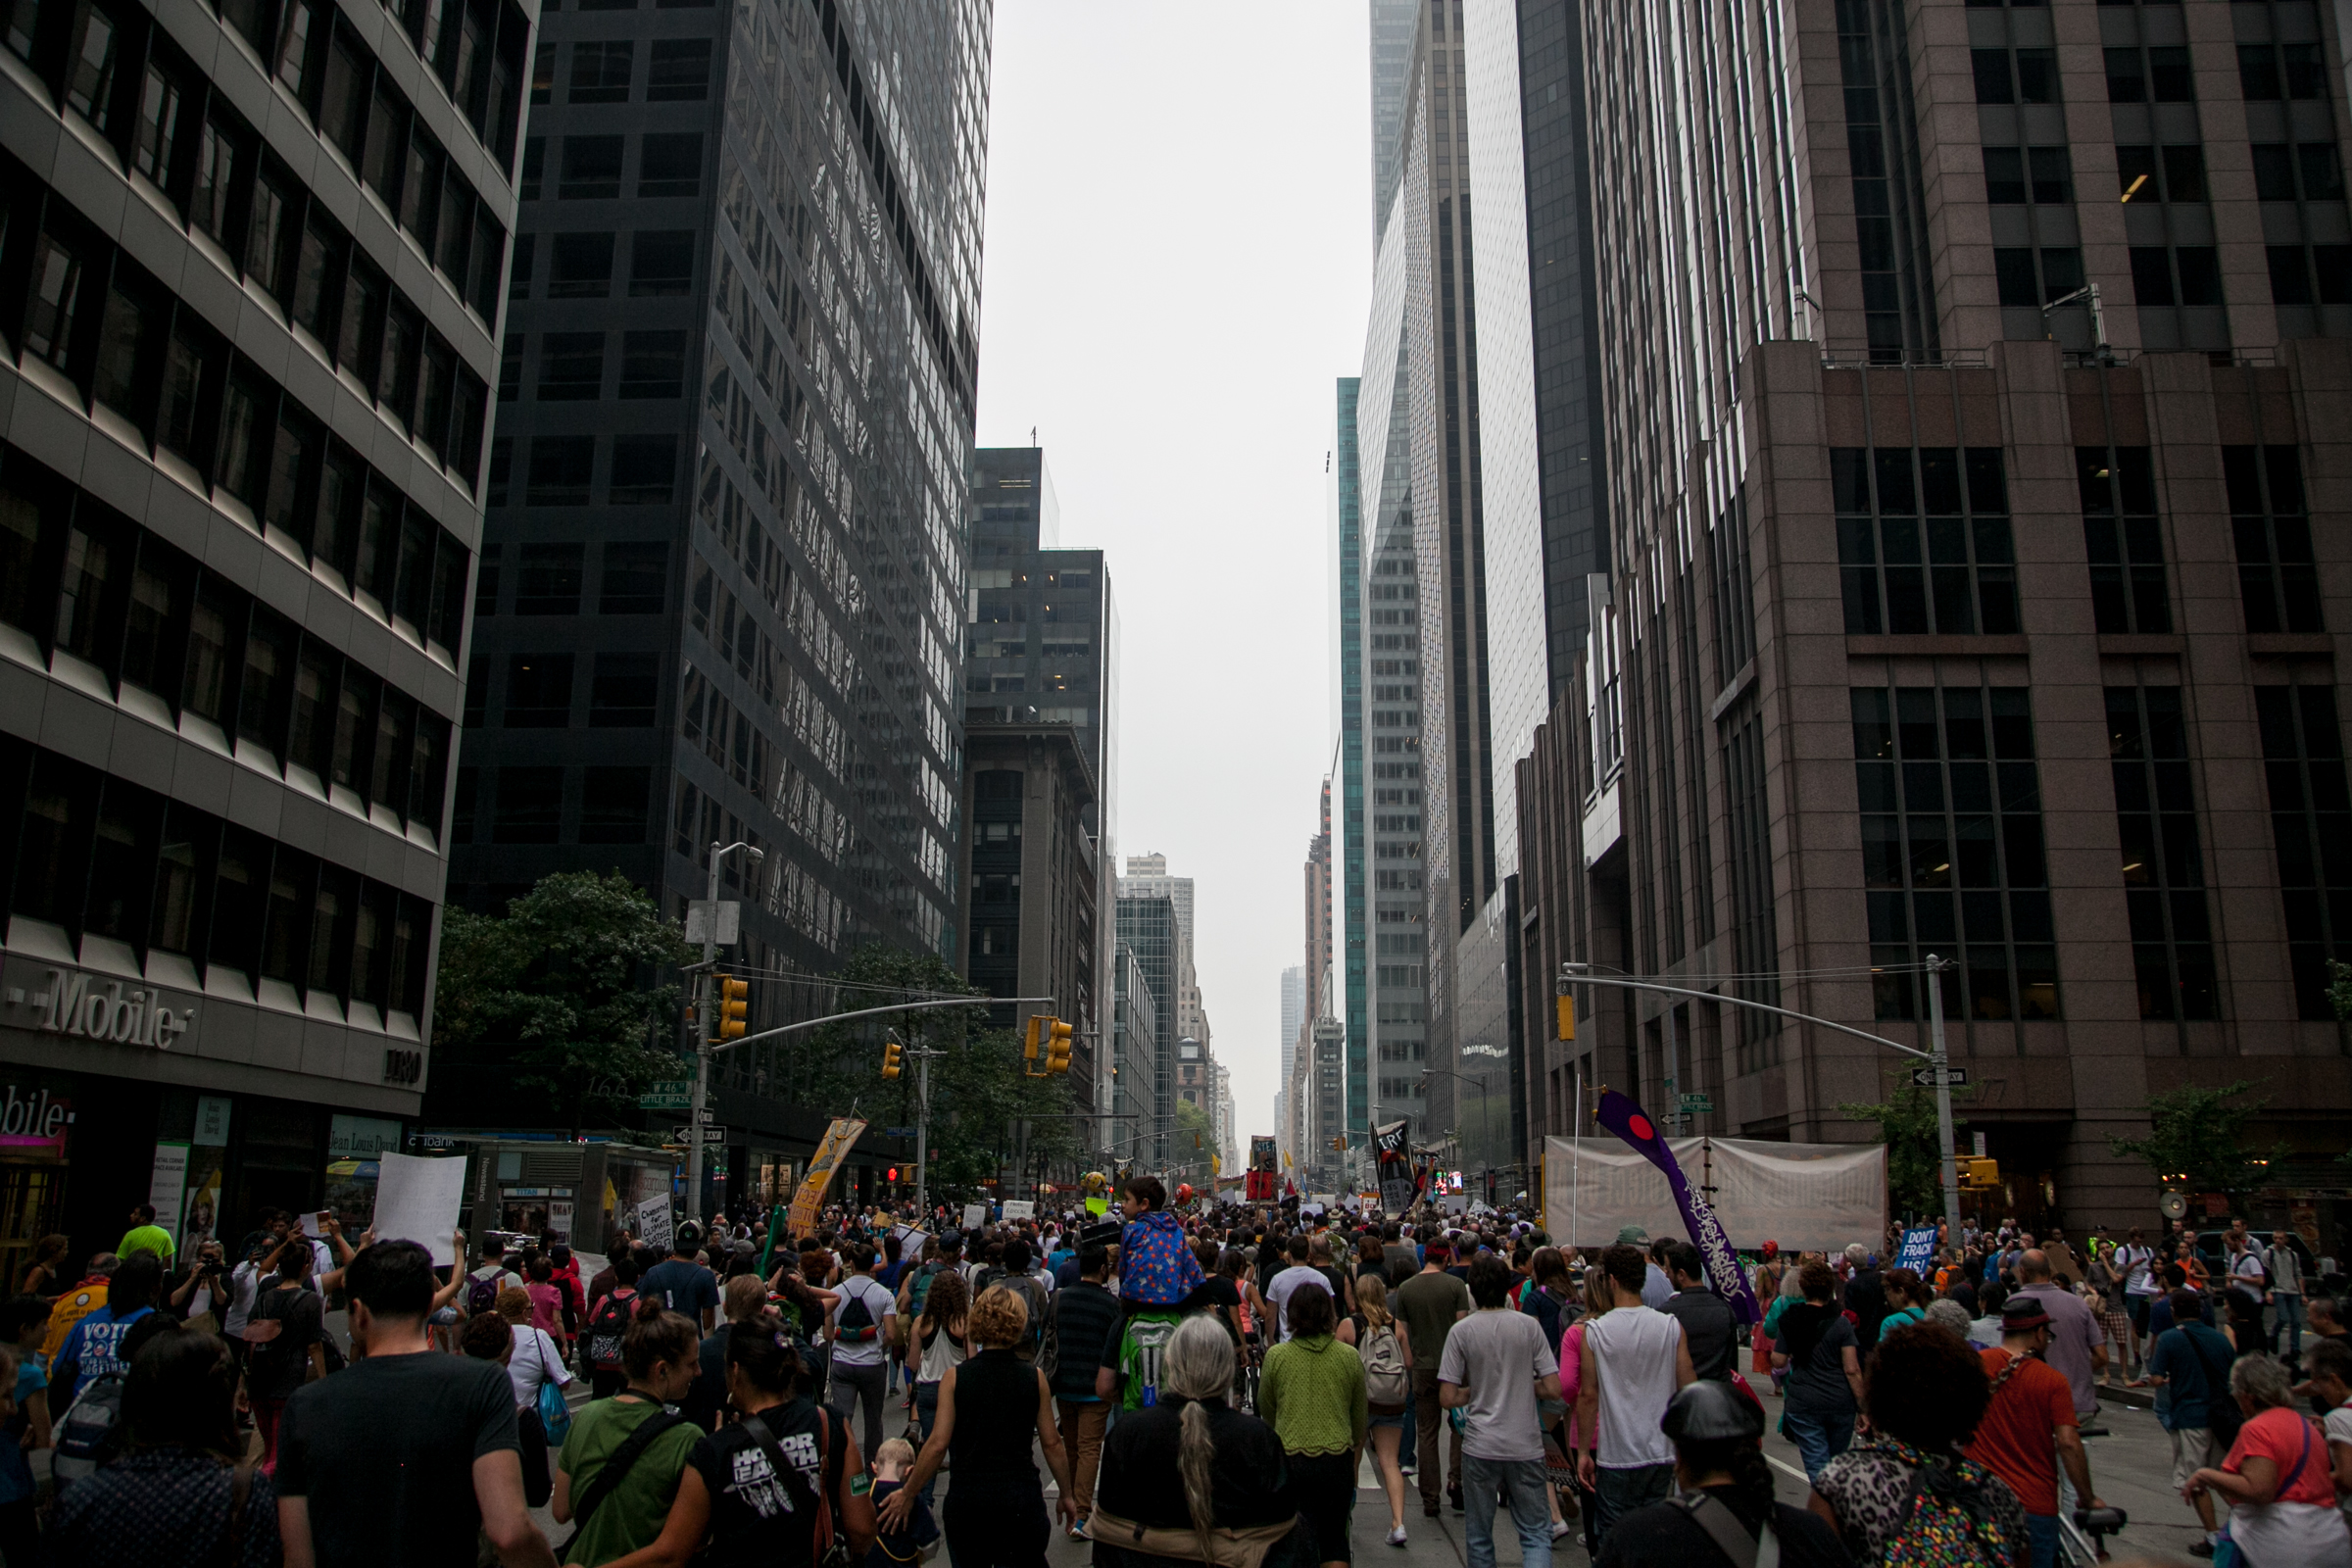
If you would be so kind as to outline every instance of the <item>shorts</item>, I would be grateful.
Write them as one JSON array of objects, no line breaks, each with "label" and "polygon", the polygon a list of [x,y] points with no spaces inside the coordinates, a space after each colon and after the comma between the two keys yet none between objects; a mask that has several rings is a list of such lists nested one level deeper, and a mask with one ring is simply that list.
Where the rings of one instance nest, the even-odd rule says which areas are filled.
[{"label": "shorts", "polygon": [[1401,1431],[1406,1425],[1409,1415],[1406,1409],[1385,1414],[1374,1412],[1368,1416],[1368,1425],[1369,1429],[1392,1428]]},{"label": "shorts", "polygon": [[2168,1431],[2173,1456],[2172,1486],[2177,1491],[2185,1488],[2194,1472],[2198,1469],[2217,1465],[2222,1457],[2209,1428],[2186,1428]]}]

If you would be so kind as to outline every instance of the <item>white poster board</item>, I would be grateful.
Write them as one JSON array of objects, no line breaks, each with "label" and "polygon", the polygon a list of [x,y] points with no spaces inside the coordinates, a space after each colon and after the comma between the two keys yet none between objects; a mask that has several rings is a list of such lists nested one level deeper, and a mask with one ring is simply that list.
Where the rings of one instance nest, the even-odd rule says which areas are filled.
[{"label": "white poster board", "polygon": [[[1705,1182],[1713,1186],[1712,1205],[1735,1249],[1752,1250],[1768,1238],[1784,1251],[1838,1250],[1857,1241],[1876,1250],[1884,1246],[1886,1217],[1886,1151],[1883,1145],[1785,1143],[1753,1140],[1679,1138],[1668,1144],[1693,1189]],[[1688,1230],[1664,1175],[1642,1155],[1612,1136],[1545,1139],[1544,1223],[1557,1245],[1588,1247],[1612,1244],[1623,1226],[1639,1226],[1646,1236],[1685,1236]]]},{"label": "white poster board", "polygon": [[961,1229],[968,1231],[976,1230],[985,1226],[988,1220],[989,1206],[986,1202],[967,1203],[963,1207],[961,1217]]},{"label": "white poster board", "polygon": [[431,1158],[387,1152],[380,1154],[373,1227],[377,1241],[409,1240],[426,1248],[435,1266],[450,1266],[458,1261],[452,1239],[462,1216],[466,1161],[462,1157]]},{"label": "white poster board", "polygon": [[673,1233],[669,1196],[662,1194],[641,1200],[636,1206],[634,1227],[639,1243],[655,1250],[658,1254],[666,1255],[672,1247]]},{"label": "white poster board", "polygon": [[1004,1221],[1025,1220],[1033,1220],[1035,1216],[1035,1200],[1004,1200],[1002,1206],[1002,1216]]}]

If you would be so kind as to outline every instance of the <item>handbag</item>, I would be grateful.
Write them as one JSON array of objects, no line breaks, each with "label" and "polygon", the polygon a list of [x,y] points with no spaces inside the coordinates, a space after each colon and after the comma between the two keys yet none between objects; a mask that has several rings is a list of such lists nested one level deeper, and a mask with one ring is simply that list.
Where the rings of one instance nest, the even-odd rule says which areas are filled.
[{"label": "handbag", "polygon": [[539,1358],[542,1375],[534,1406],[551,1447],[562,1447],[573,1426],[568,1404],[559,1384],[550,1376],[544,1349],[545,1340],[541,1332],[535,1329],[532,1333],[534,1352]]}]

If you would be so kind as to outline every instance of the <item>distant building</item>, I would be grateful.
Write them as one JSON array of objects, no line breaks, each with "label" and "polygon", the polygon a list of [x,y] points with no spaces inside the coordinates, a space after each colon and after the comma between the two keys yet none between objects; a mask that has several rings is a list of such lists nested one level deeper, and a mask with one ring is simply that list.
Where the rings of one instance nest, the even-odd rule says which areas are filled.
[{"label": "distant building", "polygon": [[1142,999],[1129,998],[1125,1016],[1139,1021],[1137,1001],[1148,1001],[1149,1035],[1134,1030],[1130,1038],[1146,1054],[1128,1059],[1144,1076],[1136,1091],[1137,1108],[1146,1114],[1131,1128],[1135,1148],[1152,1168],[1166,1167],[1176,1101],[1175,1048],[1178,1037],[1174,1001],[1178,976],[1179,929],[1174,900],[1168,895],[1132,895],[1121,892],[1116,912],[1118,943],[1129,954],[1144,988]]},{"label": "distant building", "polygon": [[1159,1139],[1155,1103],[1158,1063],[1158,1007],[1136,951],[1122,938],[1114,946],[1108,1089],[1099,1144],[1116,1159],[1139,1155],[1150,1161]]},{"label": "distant building", "polygon": [[962,818],[966,825],[960,880],[969,893],[966,977],[992,997],[1053,997],[1054,1004],[1024,1004],[990,1009],[997,1025],[1018,1029],[1032,1013],[1047,1012],[1074,1026],[1070,1086],[1078,1106],[1097,1105],[1096,979],[1099,958],[1099,863],[1083,820],[1095,802],[1094,781],[1074,728],[1060,724],[974,723],[967,728]]}]

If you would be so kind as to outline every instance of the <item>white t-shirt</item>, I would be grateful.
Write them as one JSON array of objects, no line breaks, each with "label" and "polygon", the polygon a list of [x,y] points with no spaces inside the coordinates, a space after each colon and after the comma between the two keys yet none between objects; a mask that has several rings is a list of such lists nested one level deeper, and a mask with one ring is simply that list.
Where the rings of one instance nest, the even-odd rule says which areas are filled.
[{"label": "white t-shirt", "polygon": [[[2328,1445],[2342,1444],[2352,1445],[2352,1399],[2326,1414],[2324,1425],[2325,1435]],[[2338,1505],[2348,1521],[2352,1521],[2352,1493],[2345,1493],[2338,1495]]]},{"label": "white t-shirt", "polygon": [[1597,1464],[1606,1469],[1628,1469],[1674,1463],[1675,1450],[1660,1429],[1661,1417],[1677,1389],[1678,1349],[1685,1336],[1680,1320],[1646,1305],[1616,1308],[1586,1319],[1584,1345],[1592,1350],[1597,1381],[1599,1407]]},{"label": "white t-shirt", "polygon": [[552,1381],[560,1388],[566,1386],[574,1379],[564,1365],[561,1350],[546,1332],[528,1324],[513,1325],[514,1350],[507,1364],[517,1406],[525,1409],[535,1405],[542,1383]]},{"label": "white t-shirt", "polygon": [[223,1333],[229,1337],[238,1337],[247,1326],[257,1295],[260,1275],[257,1263],[249,1259],[239,1264],[229,1275],[230,1299],[222,1321]]},{"label": "white t-shirt", "polygon": [[1276,1275],[1265,1292],[1266,1298],[1275,1305],[1280,1339],[1286,1341],[1292,1337],[1286,1304],[1296,1291],[1309,1284],[1328,1296],[1332,1295],[1331,1283],[1319,1270],[1303,1264],[1293,1264]]},{"label": "white t-shirt", "polygon": [[[839,1336],[842,1314],[852,1298],[862,1300],[877,1331],[886,1316],[896,1312],[895,1299],[891,1293],[868,1275],[850,1275],[843,1280],[831,1315],[835,1335]],[[831,1362],[838,1366],[868,1366],[880,1364],[887,1354],[888,1341],[878,1333],[873,1339],[861,1341],[835,1340]]]},{"label": "white t-shirt", "polygon": [[1535,1391],[1536,1380],[1557,1373],[1557,1360],[1538,1321],[1531,1316],[1504,1308],[1477,1311],[1454,1324],[1446,1339],[1438,1375],[1440,1380],[1468,1390],[1463,1436],[1464,1455],[1484,1460],[1528,1461],[1544,1457]]},{"label": "white t-shirt", "polygon": [[2152,1270],[2153,1252],[2143,1246],[2127,1245],[2118,1250],[2117,1262],[2126,1274],[2126,1293],[2132,1296],[2151,1297],[2159,1294]]}]

